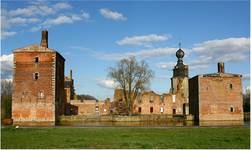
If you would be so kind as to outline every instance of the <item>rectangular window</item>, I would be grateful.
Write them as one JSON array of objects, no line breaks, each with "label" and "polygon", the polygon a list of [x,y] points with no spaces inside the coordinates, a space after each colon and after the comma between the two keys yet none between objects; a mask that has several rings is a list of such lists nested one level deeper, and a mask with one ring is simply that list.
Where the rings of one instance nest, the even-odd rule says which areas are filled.
[{"label": "rectangular window", "polygon": [[176,100],[176,95],[172,95],[172,100],[174,104]]},{"label": "rectangular window", "polygon": [[233,85],[231,84],[229,84],[230,91],[231,90],[233,89]]},{"label": "rectangular window", "polygon": [[153,113],[153,107],[150,107],[150,113]]},{"label": "rectangular window", "polygon": [[177,114],[176,113],[176,109],[173,109],[173,115]]},{"label": "rectangular window", "polygon": [[164,108],[162,106],[160,109],[161,114],[162,113],[164,112]]},{"label": "rectangular window", "polygon": [[234,108],[232,107],[230,107],[230,112],[234,112]]},{"label": "rectangular window", "polygon": [[141,107],[139,107],[138,110],[139,113],[141,113]]},{"label": "rectangular window", "polygon": [[38,93],[38,97],[39,99],[43,99],[45,96],[43,91],[39,91]]},{"label": "rectangular window", "polygon": [[35,57],[35,63],[39,63],[39,57]]},{"label": "rectangular window", "polygon": [[39,76],[39,74],[40,73],[37,72],[33,73],[33,78],[34,80],[38,80]]}]

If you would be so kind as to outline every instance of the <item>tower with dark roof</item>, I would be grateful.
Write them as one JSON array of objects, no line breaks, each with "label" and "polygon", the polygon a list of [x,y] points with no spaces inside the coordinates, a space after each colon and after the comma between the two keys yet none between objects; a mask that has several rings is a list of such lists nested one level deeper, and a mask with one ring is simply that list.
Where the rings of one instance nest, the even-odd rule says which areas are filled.
[{"label": "tower with dark roof", "polygon": [[179,48],[176,53],[177,60],[177,64],[174,66],[173,71],[173,76],[171,79],[171,93],[176,96],[179,101],[183,106],[180,106],[184,108],[174,108],[172,109],[179,112],[176,113],[181,113],[181,111],[184,115],[188,115],[189,113],[188,102],[189,104],[189,97],[188,92],[189,94],[188,83],[188,65],[184,65],[183,62],[183,58],[185,55],[184,51],[179,47]]}]

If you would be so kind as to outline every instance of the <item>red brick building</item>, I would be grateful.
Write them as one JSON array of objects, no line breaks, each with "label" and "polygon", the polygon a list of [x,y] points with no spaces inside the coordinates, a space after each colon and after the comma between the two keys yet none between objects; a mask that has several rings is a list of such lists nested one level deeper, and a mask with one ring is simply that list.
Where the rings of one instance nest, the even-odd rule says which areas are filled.
[{"label": "red brick building", "polygon": [[202,75],[198,75],[190,79],[189,80],[189,99],[190,113],[194,115],[196,120],[199,120],[201,124],[204,121],[238,121],[243,122],[243,110],[241,78],[242,76],[238,74],[225,73],[224,68],[224,63],[220,62],[222,63],[218,63],[218,73],[206,74]]},{"label": "red brick building", "polygon": [[54,125],[59,115],[64,114],[65,106],[64,76],[64,65],[65,59],[56,51],[52,49],[48,48],[48,31],[44,30],[46,31],[42,31],[42,37],[40,46],[35,44],[20,48],[14,50],[13,86],[12,105],[12,117],[14,125],[46,125],[50,126]]}]

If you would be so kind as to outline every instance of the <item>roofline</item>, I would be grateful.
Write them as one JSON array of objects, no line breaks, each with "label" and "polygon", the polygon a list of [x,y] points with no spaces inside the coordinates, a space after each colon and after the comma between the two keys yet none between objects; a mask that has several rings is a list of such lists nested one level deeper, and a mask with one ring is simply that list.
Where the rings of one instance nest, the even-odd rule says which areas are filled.
[{"label": "roofline", "polygon": [[[19,49],[24,49],[26,47],[34,45],[41,47],[40,45],[36,44],[32,44],[19,48],[17,48],[12,51],[12,53],[24,53],[22,52],[29,53],[37,52],[42,53],[54,53],[58,54],[65,62],[65,59],[58,51],[54,49],[44,47],[47,49],[52,50],[50,51],[30,51],[26,50],[28,51],[24,50],[23,51]],[[16,51],[16,50],[20,50],[21,51]]]},{"label": "roofline", "polygon": [[194,76],[191,78],[190,79],[197,77],[242,77],[242,74],[238,74],[226,73],[210,73],[206,74],[202,74]]}]

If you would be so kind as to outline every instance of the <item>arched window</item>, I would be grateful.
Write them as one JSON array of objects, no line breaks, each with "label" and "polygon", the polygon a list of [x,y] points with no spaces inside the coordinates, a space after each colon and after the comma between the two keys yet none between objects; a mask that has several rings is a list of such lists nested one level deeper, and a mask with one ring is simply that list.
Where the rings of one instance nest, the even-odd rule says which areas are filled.
[{"label": "arched window", "polygon": [[230,112],[234,112],[234,108],[231,106],[230,108]]}]

